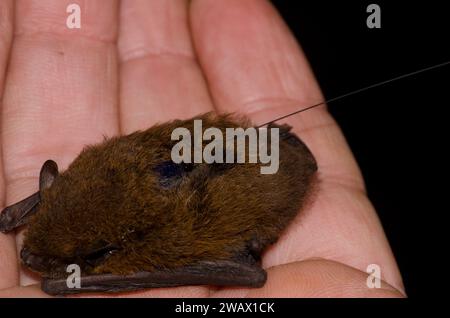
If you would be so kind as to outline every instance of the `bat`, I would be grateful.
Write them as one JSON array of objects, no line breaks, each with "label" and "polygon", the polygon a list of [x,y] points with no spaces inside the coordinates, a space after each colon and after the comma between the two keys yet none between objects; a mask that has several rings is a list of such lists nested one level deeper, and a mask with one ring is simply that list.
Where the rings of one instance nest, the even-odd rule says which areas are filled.
[{"label": "bat", "polygon": [[[155,125],[146,130],[109,138],[98,144],[86,146],[65,171],[59,173],[57,164],[50,159],[45,162],[40,171],[38,191],[27,198],[4,209],[0,216],[0,231],[5,233],[27,224],[23,246],[20,255],[23,265],[43,276],[41,287],[47,294],[58,295],[85,292],[120,292],[147,288],[189,285],[205,285],[262,287],[268,277],[260,262],[261,254],[270,245],[275,243],[282,232],[302,208],[311,190],[317,169],[315,158],[306,145],[292,132],[290,126],[270,123],[268,128],[279,128],[279,170],[273,174],[260,173],[261,163],[175,163],[171,158],[171,150],[176,142],[170,137],[175,127],[185,127],[192,132],[194,119],[202,119],[203,129],[215,127],[224,132],[231,127],[255,127],[244,117],[208,113],[186,120],[177,120]],[[69,264],[77,264],[81,270],[80,287],[67,287],[67,268]]]}]

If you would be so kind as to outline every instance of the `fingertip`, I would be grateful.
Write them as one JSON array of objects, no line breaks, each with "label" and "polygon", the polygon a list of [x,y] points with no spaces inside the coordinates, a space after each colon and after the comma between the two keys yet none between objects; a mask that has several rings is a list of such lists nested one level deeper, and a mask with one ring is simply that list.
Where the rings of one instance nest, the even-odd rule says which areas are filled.
[{"label": "fingertip", "polygon": [[334,297],[345,298],[398,298],[405,297],[401,292],[385,282],[381,280],[379,288],[377,285],[373,286],[368,283],[369,274],[341,263],[323,259],[316,258],[277,266],[267,269],[268,273],[268,280],[266,284],[263,288],[249,291],[248,297],[301,297],[324,298]]},{"label": "fingertip", "polygon": [[18,286],[12,287],[5,289],[1,289],[0,292],[0,298],[47,298],[52,297],[40,290],[40,284],[35,284],[24,287],[20,287]]}]

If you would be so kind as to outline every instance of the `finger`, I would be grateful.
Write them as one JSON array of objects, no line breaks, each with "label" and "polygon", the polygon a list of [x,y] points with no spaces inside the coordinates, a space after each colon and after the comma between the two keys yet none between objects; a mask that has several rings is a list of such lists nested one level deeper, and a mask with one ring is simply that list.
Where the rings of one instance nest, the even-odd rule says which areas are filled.
[{"label": "finger", "polygon": [[[278,15],[267,1],[239,1],[233,0],[226,3],[208,0],[199,0],[192,3],[192,26],[194,42],[215,104],[220,111],[233,112],[243,112],[249,114],[256,123],[263,123],[304,107],[322,101],[323,97],[306,60],[298,45]],[[322,173],[345,175],[355,186],[362,187],[362,182],[358,170],[341,134],[325,108],[318,108],[286,120],[295,125],[297,132],[301,132],[301,136],[311,148],[320,165]],[[328,147],[337,143],[342,147]]]},{"label": "finger", "polygon": [[376,285],[372,278],[366,273],[343,264],[327,260],[319,259],[307,260],[274,267],[268,269],[268,279],[266,283],[262,288],[256,289],[225,289],[218,291],[211,296],[214,297],[238,297],[261,298],[276,298],[280,297],[289,298],[326,298],[330,297],[335,298],[394,298],[405,297],[402,293],[383,281],[380,281],[380,285]]},{"label": "finger", "polygon": [[38,284],[34,284],[36,285],[32,285],[24,287],[20,287],[18,286],[0,290],[0,298],[37,298],[37,297],[41,298],[45,298],[50,297],[50,296],[43,292]]},{"label": "finger", "polygon": [[196,286],[180,286],[182,287],[160,288],[154,288],[138,291],[115,293],[86,293],[78,294],[70,296],[76,298],[87,298],[85,297],[94,298],[109,298],[113,297],[118,298],[181,298],[201,298],[208,297],[210,294],[209,290],[210,289]]},{"label": "finger", "polygon": [[[104,135],[108,136],[118,134],[117,85],[117,66],[115,45],[117,18],[117,1],[90,0],[78,1],[82,15],[81,29],[69,29],[66,25],[67,16],[66,7],[74,1],[66,0],[21,0],[16,2],[15,14],[16,26],[10,63],[6,81],[2,119],[2,136],[7,204],[11,204],[36,191],[38,183],[37,179],[40,168],[44,161],[50,158],[56,160],[63,171],[84,145],[102,140]],[[27,281],[24,277],[22,283]]]},{"label": "finger", "polygon": [[[187,118],[213,109],[203,75],[196,60],[188,28],[188,1],[182,0],[171,1],[161,0],[130,0],[122,3],[120,17],[120,27],[118,44],[119,50],[121,75],[120,106],[120,116],[121,132],[126,133],[147,128],[156,122],[161,122],[176,118]],[[208,293],[206,288],[201,287],[153,290],[145,292],[132,293],[133,298],[138,295],[143,296],[162,297],[173,292],[192,295],[203,295]]]},{"label": "finger", "polygon": [[[212,0],[199,0],[192,3],[191,17],[194,43],[199,59],[208,82],[213,101],[220,111],[246,113],[257,123],[263,123],[296,110],[323,100],[318,85],[300,48],[281,19],[270,4],[265,1],[246,1],[230,0],[225,3]],[[305,257],[323,257],[343,262],[362,270],[372,263],[379,262],[387,281],[397,287],[401,287],[401,279],[389,246],[374,210],[365,196],[363,182],[358,168],[341,132],[327,111],[322,107],[292,117],[286,120],[310,148],[318,162],[320,184],[315,207],[295,221],[277,245],[264,256],[264,266],[271,266],[296,261]]]},{"label": "finger", "polygon": [[[192,20],[193,37],[200,61],[202,65],[216,106],[220,111],[243,112],[248,114],[259,124],[323,100],[322,95],[305,58],[298,45],[272,7],[264,1],[231,1],[226,4],[215,1],[193,1]],[[308,142],[320,164],[322,171],[330,173],[344,173],[352,178],[359,175],[353,160],[335,124],[324,108],[319,108],[287,120],[294,123],[302,132],[302,138]],[[330,153],[327,143],[341,142],[343,150],[338,153]],[[362,183],[360,178],[355,178],[355,183],[361,188]]]},{"label": "finger", "polygon": [[[2,100],[4,80],[7,67],[12,39],[13,25],[13,19],[14,13],[12,0],[0,1],[0,101]],[[15,247],[14,234],[7,234],[9,235],[0,234],[0,289],[16,285],[18,282],[18,272]],[[5,186],[3,174],[3,168],[0,171],[0,194],[1,206],[4,207],[4,202]],[[0,167],[2,167],[2,158],[0,155]]]},{"label": "finger", "polygon": [[188,1],[184,0],[167,1],[163,0],[130,0],[122,2],[119,40],[118,44],[121,63],[121,101],[120,114],[122,131],[126,133],[140,129],[147,128],[156,122],[162,122],[169,119],[190,117],[194,115],[212,110],[209,94],[201,71],[196,60],[191,41],[188,26]]}]

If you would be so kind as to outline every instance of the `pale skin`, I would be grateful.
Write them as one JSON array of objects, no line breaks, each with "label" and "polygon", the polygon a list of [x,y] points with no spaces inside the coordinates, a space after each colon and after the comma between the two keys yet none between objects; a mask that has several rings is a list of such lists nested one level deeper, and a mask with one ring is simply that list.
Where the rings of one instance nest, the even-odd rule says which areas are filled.
[{"label": "pale skin", "polygon": [[[66,8],[72,0],[1,0],[0,5],[0,95],[2,99],[1,140],[2,153],[1,198],[5,207],[37,191],[39,169],[45,160],[54,159],[62,170],[75,158],[84,145],[101,141],[103,137],[129,133],[173,118],[186,118],[209,111],[246,113],[255,123],[262,123],[309,105],[322,101],[323,96],[300,47],[278,14],[268,2],[256,0],[193,0],[125,0],[119,1],[77,0],[82,10],[81,29],[71,30],[66,27]],[[318,161],[320,183],[309,205],[285,231],[279,241],[265,252],[262,263],[268,272],[268,280],[264,287],[258,289],[193,286],[149,290],[124,294],[119,296],[172,297],[400,297],[405,295],[400,273],[376,213],[366,194],[360,171],[338,126],[323,106],[285,120],[309,147]],[[20,267],[17,252],[20,248],[22,233],[0,235],[0,296],[47,296],[39,290],[38,277]],[[380,289],[368,289],[366,268],[370,264],[379,264],[383,281]]]}]

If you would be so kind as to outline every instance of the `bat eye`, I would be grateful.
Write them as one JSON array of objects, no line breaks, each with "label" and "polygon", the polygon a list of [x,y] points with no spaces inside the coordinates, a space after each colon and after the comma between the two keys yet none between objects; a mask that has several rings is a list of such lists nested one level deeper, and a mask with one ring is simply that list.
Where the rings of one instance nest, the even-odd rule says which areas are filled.
[{"label": "bat eye", "polygon": [[84,261],[88,264],[94,267],[105,261],[105,260],[120,248],[113,244],[109,244],[107,245],[102,247],[91,252],[83,257]]},{"label": "bat eye", "polygon": [[155,171],[158,173],[161,186],[165,188],[169,188],[177,184],[180,178],[187,173],[193,170],[193,164],[181,163],[175,163],[172,161],[166,161],[159,164],[155,167]]}]

